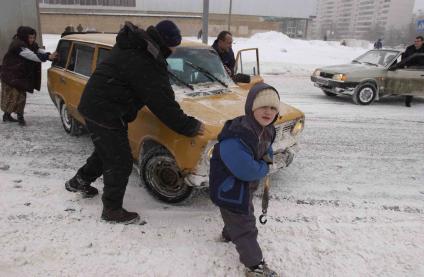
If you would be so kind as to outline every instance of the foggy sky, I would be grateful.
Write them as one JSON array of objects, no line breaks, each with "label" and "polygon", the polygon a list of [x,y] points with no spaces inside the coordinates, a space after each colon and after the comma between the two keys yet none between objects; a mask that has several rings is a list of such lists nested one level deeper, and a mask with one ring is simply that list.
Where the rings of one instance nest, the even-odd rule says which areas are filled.
[{"label": "foggy sky", "polygon": [[419,9],[424,10],[424,0],[415,0],[415,4],[414,11],[419,10]]}]

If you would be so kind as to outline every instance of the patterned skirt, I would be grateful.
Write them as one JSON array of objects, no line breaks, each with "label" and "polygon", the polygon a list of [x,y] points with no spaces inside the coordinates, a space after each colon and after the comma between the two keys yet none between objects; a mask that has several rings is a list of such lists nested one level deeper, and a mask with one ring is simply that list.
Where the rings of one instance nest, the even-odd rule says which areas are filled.
[{"label": "patterned skirt", "polygon": [[1,110],[6,113],[19,113],[23,115],[26,102],[26,92],[23,92],[16,89],[10,86],[3,82],[1,82]]}]

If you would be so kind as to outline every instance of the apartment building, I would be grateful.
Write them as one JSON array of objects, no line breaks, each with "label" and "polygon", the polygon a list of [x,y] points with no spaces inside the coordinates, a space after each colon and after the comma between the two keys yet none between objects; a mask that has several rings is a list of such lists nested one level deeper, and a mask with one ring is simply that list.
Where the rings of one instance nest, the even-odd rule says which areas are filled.
[{"label": "apartment building", "polygon": [[318,0],[316,13],[317,17],[314,23],[312,34],[315,38],[342,39],[348,38],[365,39],[369,38],[370,33],[383,32],[393,29],[401,30],[411,23],[413,15],[413,9],[415,0]]}]

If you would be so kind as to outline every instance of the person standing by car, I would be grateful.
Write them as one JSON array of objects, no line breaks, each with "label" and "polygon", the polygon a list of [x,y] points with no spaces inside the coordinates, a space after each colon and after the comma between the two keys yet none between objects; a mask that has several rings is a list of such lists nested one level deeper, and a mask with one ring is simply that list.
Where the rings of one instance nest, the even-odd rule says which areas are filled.
[{"label": "person standing by car", "polygon": [[[405,51],[402,55],[402,58],[401,62],[405,62],[406,59],[411,56],[417,53],[424,53],[424,49],[423,44],[424,38],[421,36],[417,36],[413,45],[408,46]],[[408,66],[424,66],[424,60],[421,59],[416,61],[419,61],[415,63],[410,63],[406,62],[405,65]],[[405,96],[405,106],[410,107],[413,100],[413,96]]]},{"label": "person standing by car", "polygon": [[227,31],[224,31],[220,32],[217,38],[214,42],[212,46],[217,52],[227,72],[230,77],[234,77],[234,73],[235,61],[234,53],[232,49],[233,38],[231,33]]},{"label": "person standing by car", "polygon": [[84,118],[95,148],[85,165],[81,167],[73,178],[66,182],[65,186],[68,191],[82,193],[83,197],[93,197],[98,194],[97,189],[89,185],[103,174],[104,186],[102,198],[103,206],[102,219],[109,222],[130,224],[137,222],[139,218],[138,213],[125,211],[122,206],[125,192],[133,162],[128,139],[128,123],[135,119],[139,110],[146,106],[167,126],[178,133],[191,137],[203,134],[204,130],[204,125],[194,118],[186,115],[175,100],[175,96],[169,81],[166,58],[172,53],[181,42],[182,37],[178,28],[172,21],[164,20],[155,26],[151,26],[146,30],[140,29],[128,21],[116,36],[116,43],[109,55],[96,69],[88,81],[81,98],[78,110]]},{"label": "person standing by car", "polygon": [[[17,122],[23,127],[26,123],[24,117],[24,110],[26,103],[26,93],[33,93],[34,90],[40,90],[41,82],[41,63],[48,60],[52,60],[56,57],[56,53],[49,53],[40,48],[36,42],[36,32],[33,28],[26,26],[20,26],[10,45],[8,50],[4,57],[1,72],[1,85],[2,89],[1,96],[1,108],[3,112],[3,122]],[[17,119],[12,117],[12,113],[17,113]]]}]

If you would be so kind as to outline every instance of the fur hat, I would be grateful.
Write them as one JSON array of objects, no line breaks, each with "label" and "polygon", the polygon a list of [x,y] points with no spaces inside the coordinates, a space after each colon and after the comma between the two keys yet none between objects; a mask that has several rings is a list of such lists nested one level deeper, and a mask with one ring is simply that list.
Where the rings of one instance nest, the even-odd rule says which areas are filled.
[{"label": "fur hat", "polygon": [[255,98],[252,107],[252,111],[256,110],[258,108],[266,106],[273,107],[279,112],[280,110],[280,100],[278,94],[275,90],[270,88],[266,88],[266,89],[260,91]]},{"label": "fur hat", "polygon": [[166,45],[166,46],[170,47],[174,47],[179,45],[180,44],[182,39],[181,34],[179,29],[175,23],[169,20],[164,20],[160,22],[155,26],[155,27],[157,31],[158,31]]}]

